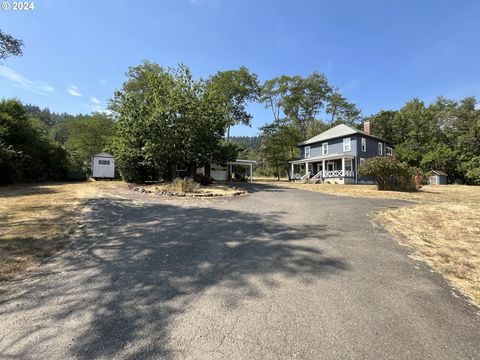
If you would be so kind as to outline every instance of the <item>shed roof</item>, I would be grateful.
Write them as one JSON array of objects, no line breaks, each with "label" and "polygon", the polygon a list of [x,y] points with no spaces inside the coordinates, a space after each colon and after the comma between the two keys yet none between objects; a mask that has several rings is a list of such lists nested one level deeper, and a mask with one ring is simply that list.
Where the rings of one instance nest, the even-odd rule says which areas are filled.
[{"label": "shed roof", "polygon": [[95,154],[94,153],[93,157],[108,157],[113,158],[115,157],[111,154],[106,152],[103,152]]},{"label": "shed roof", "polygon": [[384,140],[375,136],[366,133],[362,131],[348,126],[343,124],[340,124],[336,126],[317,135],[299,144],[300,145],[306,145],[323,141],[340,137],[356,134],[360,134],[378,139],[384,141]]},{"label": "shed roof", "polygon": [[442,176],[447,176],[449,175],[441,171],[436,170],[432,170],[431,173],[435,175]]}]

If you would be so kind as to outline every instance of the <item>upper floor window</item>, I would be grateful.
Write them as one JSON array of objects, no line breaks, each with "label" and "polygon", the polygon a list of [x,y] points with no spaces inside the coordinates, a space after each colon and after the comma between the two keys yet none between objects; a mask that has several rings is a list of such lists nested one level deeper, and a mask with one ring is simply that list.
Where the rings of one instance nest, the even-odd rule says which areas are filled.
[{"label": "upper floor window", "polygon": [[343,141],[343,150],[344,152],[348,152],[351,151],[351,138],[344,138]]},{"label": "upper floor window", "polygon": [[379,156],[383,155],[383,145],[380,141],[378,144],[378,155],[381,155]]},{"label": "upper floor window", "polygon": [[361,151],[366,152],[367,144],[366,138],[361,138]]},{"label": "upper floor window", "polygon": [[309,158],[310,156],[310,146],[306,146],[304,149],[304,158]]},{"label": "upper floor window", "polygon": [[324,143],[322,143],[322,155],[327,155],[328,153],[328,142]]},{"label": "upper floor window", "polygon": [[385,150],[386,155],[388,156],[392,156],[393,154],[393,149],[390,147],[386,147]]}]

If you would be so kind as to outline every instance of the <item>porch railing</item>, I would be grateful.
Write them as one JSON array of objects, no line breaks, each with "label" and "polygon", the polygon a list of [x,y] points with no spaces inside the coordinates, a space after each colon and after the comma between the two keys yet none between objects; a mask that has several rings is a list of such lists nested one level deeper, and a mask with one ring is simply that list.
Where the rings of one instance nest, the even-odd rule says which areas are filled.
[{"label": "porch railing", "polygon": [[355,172],[353,171],[349,171],[337,170],[329,171],[325,170],[323,173],[323,177],[325,178],[340,177],[353,177],[355,176]]},{"label": "porch railing", "polygon": [[319,180],[321,180],[322,175],[322,171],[320,171],[311,178],[309,180],[310,182],[315,183]]},{"label": "porch railing", "polygon": [[300,181],[308,181],[308,180],[310,176],[310,172],[308,172],[300,178]]}]

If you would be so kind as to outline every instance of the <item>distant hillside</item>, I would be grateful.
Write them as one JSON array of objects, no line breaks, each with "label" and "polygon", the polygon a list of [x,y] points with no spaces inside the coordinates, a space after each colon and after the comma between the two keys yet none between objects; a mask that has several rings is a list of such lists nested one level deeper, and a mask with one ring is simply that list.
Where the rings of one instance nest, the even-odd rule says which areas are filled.
[{"label": "distant hillside", "polygon": [[260,148],[262,138],[260,137],[262,136],[230,136],[230,141],[244,146],[247,149],[256,149]]}]

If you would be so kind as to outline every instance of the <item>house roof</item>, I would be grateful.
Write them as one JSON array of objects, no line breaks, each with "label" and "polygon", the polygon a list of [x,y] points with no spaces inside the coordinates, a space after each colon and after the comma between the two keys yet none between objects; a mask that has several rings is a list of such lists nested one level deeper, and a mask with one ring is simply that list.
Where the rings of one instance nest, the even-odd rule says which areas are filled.
[{"label": "house roof", "polygon": [[356,129],[343,124],[340,124],[336,126],[309,139],[299,144],[300,145],[306,145],[323,141],[340,137],[356,134],[360,134],[378,139],[384,141],[384,140],[375,136],[366,133],[360,130]]},{"label": "house roof", "polygon": [[100,152],[102,153],[98,153],[94,155],[92,156],[94,157],[107,157],[114,158],[114,156],[112,154],[104,152]]},{"label": "house roof", "polygon": [[235,161],[227,162],[228,165],[243,165],[256,164],[256,162],[255,160],[241,159],[236,159]]},{"label": "house roof", "polygon": [[432,170],[431,173],[438,176],[447,176],[449,175],[441,171],[436,170]]}]

